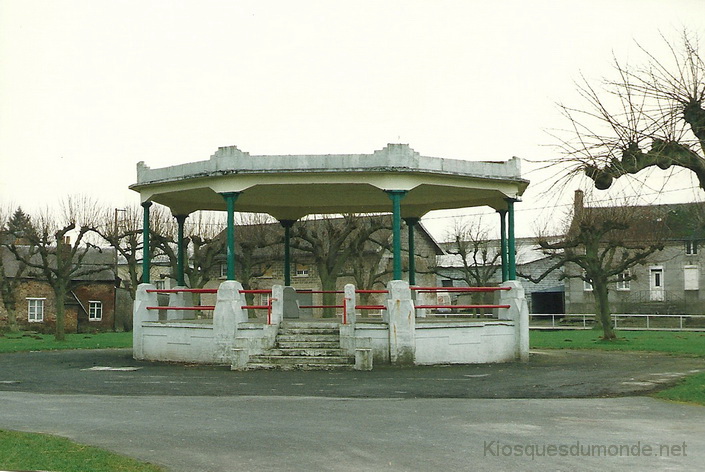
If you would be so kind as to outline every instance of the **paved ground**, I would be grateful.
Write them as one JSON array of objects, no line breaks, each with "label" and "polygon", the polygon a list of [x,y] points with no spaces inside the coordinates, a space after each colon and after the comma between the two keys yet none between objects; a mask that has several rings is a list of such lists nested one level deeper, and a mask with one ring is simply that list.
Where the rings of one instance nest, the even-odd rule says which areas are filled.
[{"label": "paved ground", "polygon": [[359,470],[701,470],[705,459],[705,408],[664,402],[638,395],[677,380],[681,376],[705,367],[701,359],[635,354],[576,351],[537,352],[529,363],[400,369],[378,368],[371,372],[234,372],[221,368],[135,362],[127,349],[102,351],[67,351],[0,355],[0,428],[49,432],[161,464],[174,471]]}]

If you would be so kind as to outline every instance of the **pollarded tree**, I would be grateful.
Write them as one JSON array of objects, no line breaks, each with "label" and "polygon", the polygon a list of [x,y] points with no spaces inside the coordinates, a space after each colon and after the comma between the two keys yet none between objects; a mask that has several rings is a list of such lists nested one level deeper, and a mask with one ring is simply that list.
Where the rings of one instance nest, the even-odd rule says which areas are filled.
[{"label": "pollarded tree", "polygon": [[[497,245],[492,243],[489,232],[483,225],[480,219],[471,221],[456,219],[452,228],[448,231],[447,238],[449,243],[446,248],[446,253],[455,258],[454,271],[444,270],[441,275],[452,280],[460,281],[470,287],[482,287],[490,285],[491,281],[495,279],[500,268],[501,251]],[[487,292],[472,293],[473,304],[481,304],[490,303],[492,294]]]},{"label": "pollarded tree", "polygon": [[664,39],[667,53],[660,56],[639,45],[644,57],[642,65],[632,66],[615,59],[615,78],[605,79],[599,86],[584,79],[578,90],[584,100],[584,105],[576,107],[561,105],[562,112],[571,126],[566,133],[555,134],[562,143],[563,156],[560,161],[571,163],[570,173],[582,172],[594,181],[596,188],[603,190],[609,188],[615,179],[628,174],[636,174],[645,169],[654,166],[665,170],[672,166],[682,167],[693,172],[698,179],[701,188],[705,190],[705,64],[698,40],[691,34],[684,32],[678,44]]},{"label": "pollarded tree", "polygon": [[[608,340],[617,338],[613,329],[609,299],[609,288],[611,284],[628,281],[634,278],[632,267],[645,263],[650,255],[663,249],[663,239],[667,230],[665,220],[658,212],[657,207],[640,207],[624,206],[602,207],[583,207],[582,202],[582,191],[576,193],[576,204],[569,227],[564,237],[557,241],[553,238],[538,237],[537,243],[553,264],[537,278],[527,274],[519,274],[536,284],[556,269],[564,269],[560,278],[578,278],[592,286],[595,302],[596,321],[603,331],[603,339]],[[573,270],[577,265],[577,271]]]},{"label": "pollarded tree", "polygon": [[[318,273],[323,291],[331,292],[336,290],[337,282],[352,255],[359,251],[362,243],[369,240],[371,236],[377,232],[389,227],[389,218],[382,216],[367,216],[348,214],[340,218],[324,218],[312,220],[298,221],[292,228],[292,236],[291,247],[309,254],[317,267]],[[335,305],[335,293],[323,293],[323,304],[328,306]],[[334,317],[334,309],[324,309],[323,317]]]},{"label": "pollarded tree", "polygon": [[91,253],[102,252],[101,248],[90,242],[98,222],[97,204],[84,198],[68,198],[63,202],[62,215],[54,216],[47,210],[25,224],[13,227],[11,233],[16,238],[6,246],[18,261],[27,266],[29,274],[40,278],[51,286],[54,292],[56,316],[55,338],[60,341],[65,340],[65,303],[67,295],[85,280],[87,276],[108,270],[113,270],[112,264],[110,265],[89,261]]},{"label": "pollarded tree", "polygon": [[142,279],[141,269],[142,243],[142,209],[138,206],[129,206],[124,209],[103,208],[96,230],[101,237],[123,257],[126,263],[128,278],[121,282],[129,291],[134,301],[136,290]]}]

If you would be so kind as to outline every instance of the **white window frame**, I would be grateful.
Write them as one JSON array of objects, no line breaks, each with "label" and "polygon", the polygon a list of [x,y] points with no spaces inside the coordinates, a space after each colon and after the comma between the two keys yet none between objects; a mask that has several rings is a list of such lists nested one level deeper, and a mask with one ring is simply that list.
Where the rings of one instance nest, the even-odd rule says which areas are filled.
[{"label": "white window frame", "polygon": [[[683,267],[684,273],[684,291],[695,291],[699,290],[699,267],[696,265],[687,265]],[[688,276],[689,273],[694,275],[692,278]]]},{"label": "white window frame", "polygon": [[295,277],[309,277],[310,273],[310,267],[309,265],[301,264],[296,264],[295,267]]},{"label": "white window frame", "polygon": [[[592,292],[593,290],[593,284],[583,279],[581,279],[583,283],[583,291],[588,292]],[[585,272],[583,272],[583,276],[586,276]]]},{"label": "white window frame", "polygon": [[44,322],[44,310],[46,298],[27,298],[28,306],[28,322],[33,323],[39,323]]},{"label": "white window frame", "polygon": [[95,301],[89,301],[89,313],[88,315],[89,321],[102,321],[103,305],[102,301],[98,301],[94,300]]},{"label": "white window frame", "polygon": [[223,279],[226,278],[227,278],[227,263],[221,263],[220,265],[219,278]]},{"label": "white window frame", "polygon": [[685,243],[685,254],[688,255],[697,255],[698,253],[698,241],[696,240],[686,240]]},{"label": "white window frame", "polygon": [[629,278],[631,274],[629,270],[626,270],[618,275],[618,280],[616,284],[616,291],[631,291],[631,283],[630,285],[631,279]]}]

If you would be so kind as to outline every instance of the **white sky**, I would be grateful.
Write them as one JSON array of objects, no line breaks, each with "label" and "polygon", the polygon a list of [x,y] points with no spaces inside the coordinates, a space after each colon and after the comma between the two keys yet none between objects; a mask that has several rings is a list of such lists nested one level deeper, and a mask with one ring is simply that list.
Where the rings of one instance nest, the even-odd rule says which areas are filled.
[{"label": "white sky", "polygon": [[[253,154],[371,153],[391,142],[405,142],[423,155],[473,160],[506,160],[513,156],[533,160],[555,157],[554,140],[544,130],[565,126],[555,102],[577,102],[574,83],[582,74],[597,79],[610,72],[612,52],[623,59],[637,54],[636,40],[648,47],[663,45],[658,31],[675,38],[684,27],[699,33],[705,42],[705,0],[466,1],[212,1],[0,0],[0,206],[20,206],[32,211],[69,195],[88,194],[115,208],[138,203],[138,196],[126,188],[136,180],[135,164],[143,159],[152,168],[206,159],[220,146],[234,145]],[[563,211],[543,210],[549,199],[544,193],[551,174],[530,171],[537,166],[524,163],[524,174],[533,182],[517,209],[518,235],[530,235],[536,222]],[[450,219],[447,213],[431,214],[424,220],[438,236]],[[676,188],[694,186],[686,173],[678,177]],[[700,192],[676,192],[682,200],[695,198]]]}]

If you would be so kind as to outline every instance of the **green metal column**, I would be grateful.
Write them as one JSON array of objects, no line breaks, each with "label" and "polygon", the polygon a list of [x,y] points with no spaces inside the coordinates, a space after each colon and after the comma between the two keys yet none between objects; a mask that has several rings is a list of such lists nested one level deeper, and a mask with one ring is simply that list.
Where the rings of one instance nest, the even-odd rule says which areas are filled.
[{"label": "green metal column", "polygon": [[516,280],[516,258],[515,235],[514,212],[514,199],[507,199],[508,205],[508,280]]},{"label": "green metal column", "polygon": [[280,220],[280,224],[283,226],[285,233],[284,256],[284,286],[291,286],[291,270],[290,247],[290,230],[296,220]]},{"label": "green metal column", "polygon": [[419,218],[414,218],[410,217],[408,218],[404,218],[405,223],[407,224],[408,230],[408,255],[409,263],[408,267],[409,273],[409,285],[416,285],[415,274],[416,276],[415,267],[415,226],[419,223]]},{"label": "green metal column", "polygon": [[507,253],[507,237],[506,218],[507,210],[498,210],[500,217],[500,235],[501,267],[502,283],[508,280]]},{"label": "green metal column", "polygon": [[401,242],[401,199],[405,196],[407,192],[402,190],[388,190],[387,193],[393,204],[393,216],[392,220],[393,226],[393,280],[402,280]]},{"label": "green metal column", "polygon": [[184,259],[185,259],[184,252],[184,229],[185,221],[188,215],[176,215],[175,217],[178,225],[177,256],[177,271],[176,276],[177,282],[177,286],[181,287],[185,287]]},{"label": "green metal column", "polygon": [[223,193],[222,195],[226,202],[227,218],[227,239],[226,244],[227,280],[236,280],[235,267],[235,228],[234,215],[235,203],[241,192],[229,192],[227,193]]},{"label": "green metal column", "polygon": [[147,201],[140,204],[143,208],[143,246],[142,257],[143,255],[142,267],[143,273],[142,278],[142,282],[146,284],[150,284],[150,270],[151,264],[150,257],[150,208],[153,202]]}]

